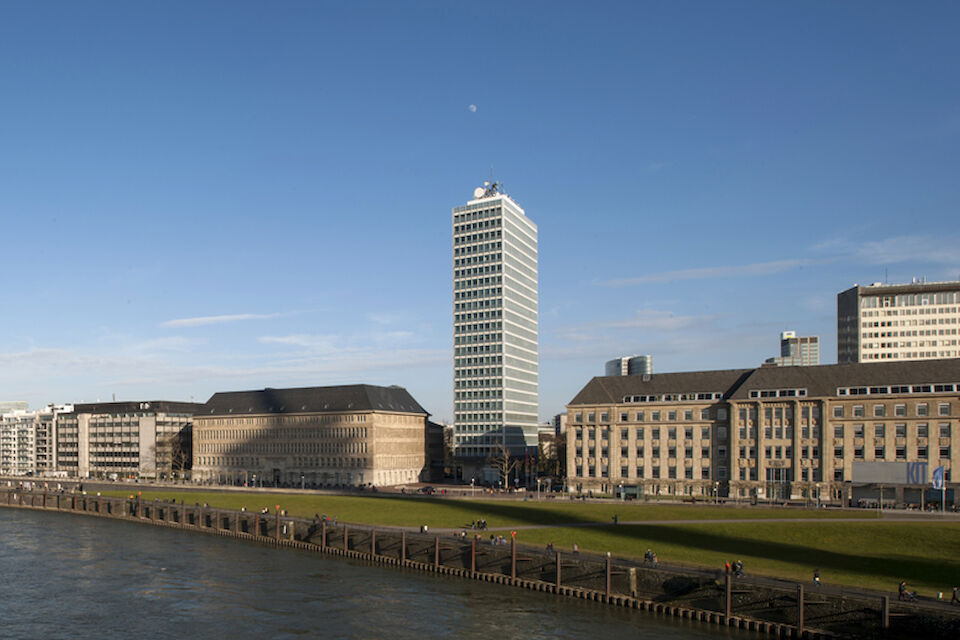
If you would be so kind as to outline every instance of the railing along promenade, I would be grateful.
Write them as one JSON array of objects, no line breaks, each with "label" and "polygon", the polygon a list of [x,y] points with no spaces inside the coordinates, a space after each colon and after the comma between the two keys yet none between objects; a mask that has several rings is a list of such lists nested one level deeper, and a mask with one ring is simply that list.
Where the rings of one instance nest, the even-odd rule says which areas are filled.
[{"label": "railing along promenade", "polygon": [[640,563],[632,560],[592,554],[551,551],[519,544],[514,536],[497,545],[475,534],[436,534],[406,529],[353,524],[320,519],[310,520],[286,515],[279,505],[267,512],[235,511],[203,505],[140,499],[140,495],[124,498],[88,494],[0,488],[0,506],[64,512],[151,524],[235,538],[273,546],[334,555],[386,565],[484,581],[651,612],[657,614],[768,634],[779,638],[898,637],[956,638],[960,632],[960,617],[947,607],[892,601],[887,597],[817,588],[765,578],[736,577],[706,570]]}]

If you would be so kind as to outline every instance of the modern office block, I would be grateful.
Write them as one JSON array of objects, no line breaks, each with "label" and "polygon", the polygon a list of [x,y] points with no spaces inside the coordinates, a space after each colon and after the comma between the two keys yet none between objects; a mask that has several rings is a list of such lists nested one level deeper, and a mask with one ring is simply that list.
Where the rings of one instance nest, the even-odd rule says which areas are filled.
[{"label": "modern office block", "polygon": [[876,283],[866,286],[857,285],[837,295],[837,346],[839,363],[938,359],[960,357],[958,329],[960,325],[960,281],[938,282],[915,281],[909,284],[897,284],[891,285]]},{"label": "modern office block", "polygon": [[494,184],[474,191],[474,198],[465,205],[453,208],[453,269],[454,397],[455,455],[464,477],[473,477],[486,466],[485,461],[505,450],[512,456],[523,456],[537,445],[538,411],[538,227],[513,200]]}]

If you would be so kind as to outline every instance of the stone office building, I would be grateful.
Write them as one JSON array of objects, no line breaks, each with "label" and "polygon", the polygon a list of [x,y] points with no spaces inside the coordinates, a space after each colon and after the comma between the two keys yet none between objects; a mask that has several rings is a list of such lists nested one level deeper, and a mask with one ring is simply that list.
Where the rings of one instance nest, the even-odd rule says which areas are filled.
[{"label": "stone office building", "polygon": [[607,493],[648,494],[776,500],[797,499],[839,501],[848,498],[854,461],[927,462],[930,467],[944,466],[947,483],[953,482],[952,468],[957,462],[960,403],[960,359],[814,366],[661,374],[645,377],[593,378],[568,406],[568,487]]},{"label": "stone office building", "polygon": [[194,479],[202,483],[305,487],[384,486],[417,482],[428,473],[428,414],[404,388],[356,385],[215,393],[195,417]]},{"label": "stone office building", "polygon": [[128,477],[166,480],[184,477],[190,471],[193,415],[203,404],[184,402],[149,401],[145,402],[118,402],[75,404],[72,412],[57,415],[56,470],[66,476],[84,478]]}]

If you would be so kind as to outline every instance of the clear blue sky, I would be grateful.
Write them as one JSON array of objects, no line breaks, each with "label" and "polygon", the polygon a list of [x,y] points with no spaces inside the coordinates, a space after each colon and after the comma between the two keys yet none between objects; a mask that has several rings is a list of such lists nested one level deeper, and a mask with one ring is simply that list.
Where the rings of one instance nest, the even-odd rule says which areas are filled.
[{"label": "clear blue sky", "polygon": [[750,367],[775,354],[784,328],[822,336],[824,362],[835,362],[835,295],[856,282],[960,278],[958,207],[960,200],[960,4],[950,2],[607,2],[437,2],[49,2],[0,4],[0,213],[3,233],[0,398],[46,402],[196,398],[224,390],[363,382],[404,385],[438,420],[452,417],[451,207],[465,203],[491,169],[540,227],[541,416],[555,414],[614,355],[652,353],[657,371]]}]

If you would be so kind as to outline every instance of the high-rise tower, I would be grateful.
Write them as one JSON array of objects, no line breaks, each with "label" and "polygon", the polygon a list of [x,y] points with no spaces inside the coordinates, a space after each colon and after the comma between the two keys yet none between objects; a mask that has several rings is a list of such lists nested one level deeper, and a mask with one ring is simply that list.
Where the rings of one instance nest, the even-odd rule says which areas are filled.
[{"label": "high-rise tower", "polygon": [[537,226],[514,201],[494,184],[486,183],[467,204],[453,209],[454,355],[454,395],[455,455],[465,478],[474,478],[489,459],[505,447],[511,456],[522,456],[537,443],[538,403],[538,243]]}]

